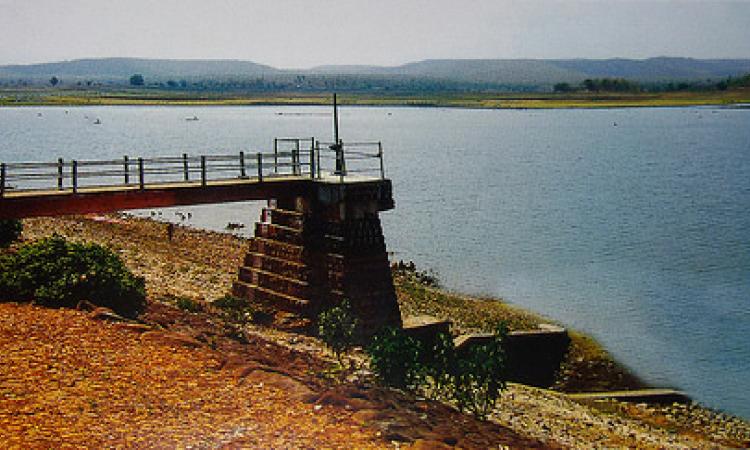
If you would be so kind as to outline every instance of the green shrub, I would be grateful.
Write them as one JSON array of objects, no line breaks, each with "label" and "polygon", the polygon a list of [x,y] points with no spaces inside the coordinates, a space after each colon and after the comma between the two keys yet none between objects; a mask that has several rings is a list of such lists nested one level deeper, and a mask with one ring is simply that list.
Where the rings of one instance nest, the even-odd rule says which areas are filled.
[{"label": "green shrub", "polygon": [[256,314],[245,299],[228,295],[224,296],[214,300],[211,304],[215,307],[219,308],[227,320],[243,324],[252,320]]},{"label": "green shrub", "polygon": [[0,220],[0,248],[9,246],[13,242],[17,240],[20,236],[23,228],[21,220],[11,219],[7,220]]},{"label": "green shrub", "polygon": [[319,330],[319,336],[324,342],[334,353],[340,364],[342,363],[342,354],[353,346],[357,321],[353,315],[348,300],[344,300],[341,304],[321,313],[318,318]]},{"label": "green shrub", "polygon": [[432,350],[426,359],[425,368],[425,372],[430,382],[430,393],[432,398],[438,399],[449,399],[453,398],[453,394],[455,371],[458,360],[453,340],[448,333],[440,333],[437,336]]},{"label": "green shrub", "polygon": [[225,295],[215,300],[210,304],[223,310],[235,310],[247,308],[247,301],[244,299],[230,295]]},{"label": "green shrub", "polygon": [[480,418],[486,418],[493,408],[502,391],[506,386],[506,362],[502,344],[507,334],[507,328],[503,322],[496,327],[495,336],[490,342],[470,348],[468,352],[457,360],[453,381],[453,397],[459,407],[463,411],[467,410]]},{"label": "green shrub", "polygon": [[370,359],[371,367],[375,374],[383,384],[401,389],[412,390],[418,389],[424,383],[424,367],[420,360],[420,346],[419,342],[406,335],[401,329],[388,327],[375,336],[367,349]]},{"label": "green shrub", "polygon": [[180,309],[189,312],[195,313],[203,311],[203,307],[201,303],[193,299],[185,297],[179,297],[176,301],[176,306]]},{"label": "green shrub", "polygon": [[96,244],[86,243],[82,244],[69,242],[56,234],[55,236],[24,245],[17,252],[0,257],[0,298],[10,300],[33,301],[39,304],[55,307],[74,307],[81,301],[85,300],[97,305],[108,307],[123,315],[134,316],[145,307],[145,283],[143,278],[134,276],[125,266],[119,256],[107,249]]}]

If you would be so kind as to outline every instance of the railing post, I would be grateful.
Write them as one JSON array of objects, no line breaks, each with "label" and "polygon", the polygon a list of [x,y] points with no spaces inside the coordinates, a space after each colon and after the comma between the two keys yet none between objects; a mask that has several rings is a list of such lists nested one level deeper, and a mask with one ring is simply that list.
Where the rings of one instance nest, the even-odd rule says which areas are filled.
[{"label": "railing post", "polygon": [[201,155],[200,159],[201,163],[201,184],[205,187],[207,183],[206,176],[206,157],[205,155]]},{"label": "railing post", "polygon": [[278,139],[274,137],[274,172],[278,174]]},{"label": "railing post", "polygon": [[257,155],[257,161],[258,177],[258,181],[261,182],[263,181],[263,168],[262,157],[262,153],[258,152]]},{"label": "railing post", "polygon": [[239,154],[240,174],[241,178],[246,178],[245,160],[245,156],[244,151],[240,151]]},{"label": "railing post", "polygon": [[339,143],[338,150],[340,157],[340,167],[339,165],[340,182],[344,183],[344,178],[346,174],[345,156],[344,149],[343,141],[340,140]]},{"label": "railing post", "polygon": [[378,145],[378,155],[380,163],[380,169],[381,179],[385,179],[384,168],[383,153],[382,144],[379,140]]},{"label": "railing post", "polygon": [[129,159],[127,155],[125,155],[123,159],[124,159],[124,179],[125,185],[129,185]]},{"label": "railing post", "polygon": [[183,163],[183,167],[184,181],[189,181],[189,172],[188,155],[185,153],[182,154]]},{"label": "railing post", "polygon": [[64,163],[62,158],[58,158],[58,167],[57,165],[58,173],[57,183],[58,185],[58,190],[62,190],[63,188],[63,182],[64,176],[63,171]]},{"label": "railing post", "polygon": [[78,163],[75,159],[72,162],[72,185],[73,193],[77,193],[78,183],[77,176],[78,178]]},{"label": "railing post", "polygon": [[311,142],[310,153],[309,159],[310,157],[310,178],[315,179],[316,170],[315,151],[315,142],[314,138],[311,138]]},{"label": "railing post", "polygon": [[145,189],[145,180],[144,167],[144,163],[143,158],[138,158],[138,167],[139,183],[139,187],[141,190]]},{"label": "railing post", "polygon": [[6,164],[4,163],[0,163],[0,197],[4,195],[5,188],[6,182]]},{"label": "railing post", "polygon": [[299,165],[299,138],[294,143],[294,147],[292,150],[292,175],[298,175],[302,173],[301,168]]},{"label": "railing post", "polygon": [[317,171],[317,177],[319,180],[322,176],[322,172],[320,158],[320,142],[316,141],[315,145],[316,149]]}]

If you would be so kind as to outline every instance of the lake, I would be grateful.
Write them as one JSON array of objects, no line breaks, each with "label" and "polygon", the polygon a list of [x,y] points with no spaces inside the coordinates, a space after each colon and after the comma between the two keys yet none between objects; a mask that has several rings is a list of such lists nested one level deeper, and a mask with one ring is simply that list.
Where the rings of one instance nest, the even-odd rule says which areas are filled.
[{"label": "lake", "polygon": [[[342,139],[383,141],[387,176],[393,180],[396,209],[381,215],[388,247],[395,259],[414,260],[420,268],[435,270],[446,288],[466,293],[494,295],[593,335],[620,360],[651,384],[680,388],[704,404],[750,418],[750,236],[750,109],[686,108],[585,110],[486,110],[377,107],[341,108]],[[332,124],[326,107],[46,107],[0,108],[0,161],[104,158],[270,150],[274,136],[314,136],[330,140]],[[221,230],[229,221],[246,223],[250,231],[261,206],[256,203],[179,208],[193,213],[189,225]],[[163,219],[176,220],[174,210],[155,211]]]}]

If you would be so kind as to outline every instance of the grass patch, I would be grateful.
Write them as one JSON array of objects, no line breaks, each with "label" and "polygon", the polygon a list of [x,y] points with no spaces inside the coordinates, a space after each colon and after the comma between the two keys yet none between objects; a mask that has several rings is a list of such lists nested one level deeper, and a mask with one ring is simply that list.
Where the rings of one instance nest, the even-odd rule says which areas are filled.
[{"label": "grass patch", "polygon": [[454,324],[454,329],[462,333],[483,331],[488,332],[493,331],[494,325],[501,321],[505,321],[510,331],[536,328],[540,323],[550,323],[551,321],[539,315],[533,314],[516,307],[507,304],[497,299],[472,297],[452,293],[424,285],[411,275],[393,274],[399,303],[403,316],[415,316],[425,314],[440,318],[451,319]]}]

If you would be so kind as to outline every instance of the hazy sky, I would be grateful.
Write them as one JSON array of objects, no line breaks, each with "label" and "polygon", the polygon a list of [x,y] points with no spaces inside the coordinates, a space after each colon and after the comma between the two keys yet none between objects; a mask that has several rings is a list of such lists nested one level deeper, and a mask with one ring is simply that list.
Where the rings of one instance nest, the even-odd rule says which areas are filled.
[{"label": "hazy sky", "polygon": [[686,56],[705,58],[750,57],[750,1],[588,1],[382,0],[322,1],[305,0],[241,1],[216,0],[0,0],[0,64],[43,62],[88,57],[122,56],[160,58],[197,58],[250,60],[283,68],[304,68],[322,64],[369,64],[390,65],[430,58],[584,58]]}]

